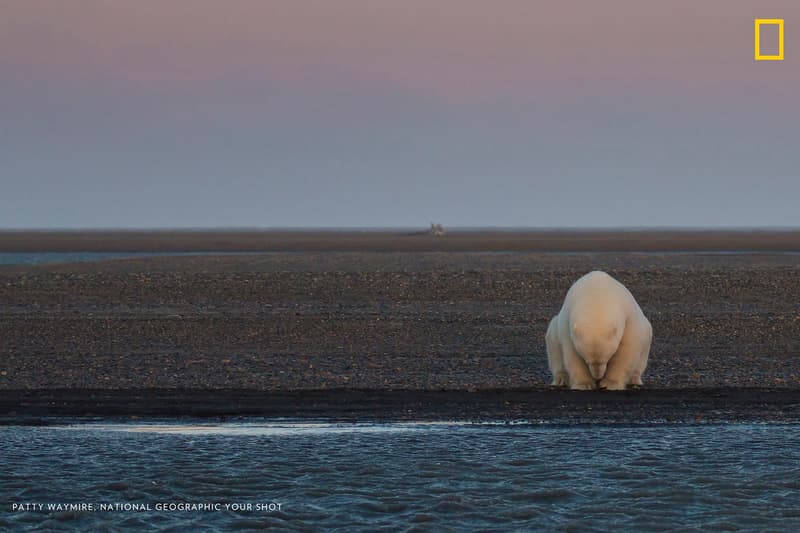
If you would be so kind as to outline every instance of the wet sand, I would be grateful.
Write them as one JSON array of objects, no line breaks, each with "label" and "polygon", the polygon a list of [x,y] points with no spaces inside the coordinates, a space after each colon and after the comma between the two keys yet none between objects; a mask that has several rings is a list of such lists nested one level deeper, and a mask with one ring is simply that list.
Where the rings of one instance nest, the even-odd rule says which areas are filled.
[{"label": "wet sand", "polygon": [[[670,249],[656,253],[429,252],[425,251],[363,252],[306,251],[234,256],[151,257],[88,263],[0,267],[0,415],[156,414],[301,416],[382,419],[478,418],[548,420],[588,420],[638,421],[652,419],[796,420],[800,393],[800,256],[783,253],[679,253],[689,245],[677,239]],[[630,288],[653,324],[655,337],[644,389],[622,393],[580,393],[550,389],[542,335],[573,279],[592,269],[607,270]]]},{"label": "wet sand", "polygon": [[96,417],[135,420],[141,417],[178,418],[210,418],[222,421],[256,417],[355,422],[425,421],[516,422],[573,424],[601,423],[605,424],[759,422],[800,422],[800,389],[750,388],[641,389],[618,392],[595,391],[580,392],[540,387],[531,389],[466,391],[384,390],[352,390],[264,391],[228,389],[209,390],[201,389],[95,389],[25,390],[5,391],[0,397],[0,425],[37,425],[64,424],[62,417],[89,419]]}]

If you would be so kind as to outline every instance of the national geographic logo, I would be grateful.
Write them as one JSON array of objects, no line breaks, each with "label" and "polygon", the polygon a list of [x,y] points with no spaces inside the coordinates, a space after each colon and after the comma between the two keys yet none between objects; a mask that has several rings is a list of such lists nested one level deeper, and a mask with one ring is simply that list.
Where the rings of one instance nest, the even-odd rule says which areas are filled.
[{"label": "national geographic logo", "polygon": [[[755,19],[754,23],[754,60],[759,61],[767,60],[774,61],[780,61],[784,60],[784,19]],[[762,54],[761,37],[761,25],[776,25],[778,29],[778,45],[777,54],[769,55]]]}]

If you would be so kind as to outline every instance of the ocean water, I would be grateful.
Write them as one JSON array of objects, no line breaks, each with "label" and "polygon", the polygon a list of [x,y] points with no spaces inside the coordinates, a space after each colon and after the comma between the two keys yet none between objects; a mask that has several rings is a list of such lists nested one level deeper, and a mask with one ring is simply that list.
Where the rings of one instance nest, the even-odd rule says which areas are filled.
[{"label": "ocean water", "polygon": [[[56,263],[84,262],[101,261],[113,259],[144,257],[174,256],[231,255],[268,255],[275,252],[240,252],[218,251],[203,251],[201,252],[0,252],[0,265],[32,265]],[[800,256],[800,252],[785,251],[781,252],[735,251],[715,251],[666,251],[652,252],[648,251],[636,252],[550,252],[554,255],[579,256],[590,254],[595,255],[623,256],[630,255],[663,256],[703,255],[716,256],[736,256],[759,255],[782,256]],[[473,254],[483,256],[523,255],[528,252],[506,251],[482,251]],[[276,252],[283,254],[296,253],[300,254],[304,252]],[[425,251],[420,255],[427,255]]]},{"label": "ocean water", "polygon": [[135,256],[137,254],[127,253],[108,253],[86,252],[0,252],[0,265],[30,265],[65,262],[76,262],[95,261]]},{"label": "ocean water", "polygon": [[112,259],[172,256],[222,255],[254,255],[258,252],[220,252],[209,251],[205,252],[0,252],[0,265],[31,265],[59,263],[102,261]]},{"label": "ocean water", "polygon": [[623,531],[800,530],[800,425],[767,424],[592,426],[474,424],[339,424],[275,422],[220,424],[155,423],[89,424],[55,427],[0,426],[0,529],[111,531],[148,528],[192,531],[200,528],[245,530],[272,527],[292,531],[330,530],[349,531],[444,531],[479,530]]}]

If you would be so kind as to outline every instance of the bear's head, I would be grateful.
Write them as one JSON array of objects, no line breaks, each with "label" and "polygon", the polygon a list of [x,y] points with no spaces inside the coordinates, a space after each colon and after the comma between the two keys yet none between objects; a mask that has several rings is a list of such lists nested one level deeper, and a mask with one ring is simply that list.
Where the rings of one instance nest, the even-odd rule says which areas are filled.
[{"label": "bear's head", "polygon": [[604,377],[608,362],[617,351],[623,334],[623,325],[617,321],[597,320],[580,320],[572,323],[571,337],[577,352],[586,363],[593,378],[599,380]]}]

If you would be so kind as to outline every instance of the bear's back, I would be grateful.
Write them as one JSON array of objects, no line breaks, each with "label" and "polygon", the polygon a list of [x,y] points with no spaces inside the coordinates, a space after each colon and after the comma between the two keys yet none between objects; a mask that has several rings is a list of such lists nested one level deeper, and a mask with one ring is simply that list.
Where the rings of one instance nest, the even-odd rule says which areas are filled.
[{"label": "bear's back", "polygon": [[593,315],[602,315],[621,308],[626,314],[631,305],[637,305],[631,293],[625,286],[608,274],[602,271],[592,271],[575,281],[568,291],[563,305],[571,314],[575,313]]}]

